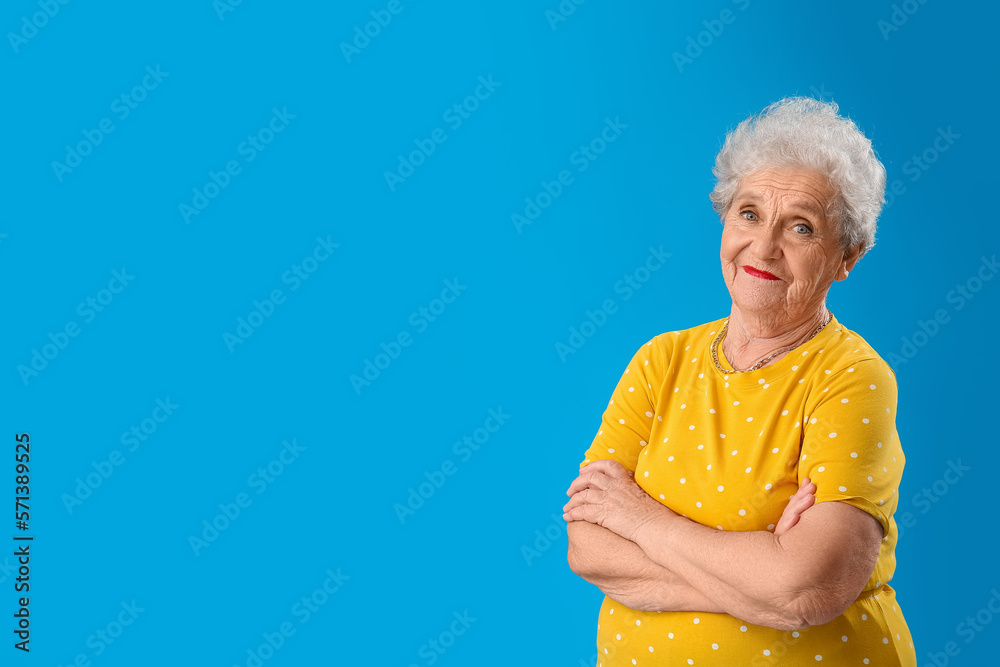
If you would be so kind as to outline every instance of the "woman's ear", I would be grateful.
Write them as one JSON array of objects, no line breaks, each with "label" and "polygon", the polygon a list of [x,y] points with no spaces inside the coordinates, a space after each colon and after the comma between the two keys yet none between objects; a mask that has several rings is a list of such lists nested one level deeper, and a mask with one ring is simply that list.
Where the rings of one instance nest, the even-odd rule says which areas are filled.
[{"label": "woman's ear", "polygon": [[837,274],[834,280],[845,280],[857,262],[863,255],[863,242],[849,248],[845,251]]}]

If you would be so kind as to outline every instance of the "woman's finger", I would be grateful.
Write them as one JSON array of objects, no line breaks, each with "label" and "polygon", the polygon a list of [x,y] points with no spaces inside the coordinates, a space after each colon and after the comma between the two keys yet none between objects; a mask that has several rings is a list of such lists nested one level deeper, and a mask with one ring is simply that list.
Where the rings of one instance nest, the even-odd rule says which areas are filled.
[{"label": "woman's finger", "polygon": [[602,490],[606,489],[611,481],[609,477],[598,469],[591,470],[585,469],[571,484],[567,492],[570,496],[586,488],[597,488]]}]

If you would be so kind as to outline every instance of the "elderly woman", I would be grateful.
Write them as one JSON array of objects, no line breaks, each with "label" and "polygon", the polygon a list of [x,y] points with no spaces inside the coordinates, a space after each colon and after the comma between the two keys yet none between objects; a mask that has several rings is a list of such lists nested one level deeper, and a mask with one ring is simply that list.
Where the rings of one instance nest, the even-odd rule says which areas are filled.
[{"label": "elderly woman", "polygon": [[917,665],[911,637],[892,586],[897,530],[893,519],[904,460],[895,425],[897,390],[893,371],[860,335],[836,319],[825,304],[831,283],[843,280],[874,243],[876,221],[884,199],[885,171],[864,135],[832,105],[807,98],[786,98],[739,124],[726,138],[713,170],[718,180],[710,197],[723,224],[720,256],[723,276],[733,302],[728,317],[683,330],[663,333],[642,345],[632,358],[613,393],[598,431],[567,494],[568,561],[573,571],[606,593],[598,620],[598,665],[806,665]]}]

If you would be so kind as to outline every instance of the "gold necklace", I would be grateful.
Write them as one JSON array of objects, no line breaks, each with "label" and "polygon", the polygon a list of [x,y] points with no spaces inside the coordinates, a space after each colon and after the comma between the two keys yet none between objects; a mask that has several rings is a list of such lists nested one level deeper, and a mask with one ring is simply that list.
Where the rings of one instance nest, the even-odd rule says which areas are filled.
[{"label": "gold necklace", "polygon": [[832,311],[828,311],[829,317],[826,322],[821,325],[804,341],[781,349],[761,359],[748,369],[742,371],[736,370],[727,370],[722,367],[718,359],[717,348],[728,328],[728,317],[720,332],[714,340],[711,346],[712,357],[717,369],[726,374],[733,373],[741,373],[750,372],[758,369],[765,363],[779,354],[797,347],[803,345],[814,337],[828,324],[832,321],[833,317]]}]

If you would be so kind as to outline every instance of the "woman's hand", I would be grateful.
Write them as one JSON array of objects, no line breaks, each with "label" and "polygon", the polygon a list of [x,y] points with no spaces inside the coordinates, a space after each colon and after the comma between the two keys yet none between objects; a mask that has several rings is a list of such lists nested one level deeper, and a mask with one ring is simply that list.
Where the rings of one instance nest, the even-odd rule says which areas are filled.
[{"label": "woman's hand", "polygon": [[796,525],[802,513],[813,505],[815,501],[815,492],[817,489],[816,485],[807,477],[806,477],[797,491],[791,498],[785,508],[782,515],[773,532],[775,536],[779,536],[787,531]]},{"label": "woman's hand", "polygon": [[655,518],[671,510],[647,494],[634,480],[633,473],[614,460],[598,460],[586,466],[572,483],[566,494],[572,497],[564,507],[564,519],[568,521],[581,520],[600,525],[625,538],[634,541],[634,537],[641,528]]}]

